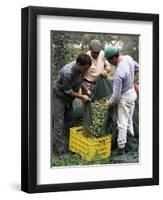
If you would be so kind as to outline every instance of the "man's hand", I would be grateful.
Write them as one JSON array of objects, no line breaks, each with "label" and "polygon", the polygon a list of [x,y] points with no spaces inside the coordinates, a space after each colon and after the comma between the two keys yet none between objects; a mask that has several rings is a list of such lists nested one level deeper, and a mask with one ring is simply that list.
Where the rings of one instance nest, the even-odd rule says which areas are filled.
[{"label": "man's hand", "polygon": [[109,76],[108,75],[107,70],[103,70],[101,73],[101,76],[105,78]]},{"label": "man's hand", "polygon": [[83,102],[86,102],[90,100],[89,96],[85,95],[82,95],[82,98]]},{"label": "man's hand", "polygon": [[110,106],[109,107],[109,102],[110,101],[106,100],[105,105],[106,110],[108,110]]}]

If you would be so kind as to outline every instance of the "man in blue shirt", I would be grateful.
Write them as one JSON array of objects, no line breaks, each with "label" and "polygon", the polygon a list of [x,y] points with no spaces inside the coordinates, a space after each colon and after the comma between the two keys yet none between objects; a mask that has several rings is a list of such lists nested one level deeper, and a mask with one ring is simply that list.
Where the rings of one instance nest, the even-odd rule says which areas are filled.
[{"label": "man in blue shirt", "polygon": [[117,155],[123,155],[125,152],[125,145],[127,141],[127,131],[129,131],[133,136],[134,134],[133,123],[132,119],[135,105],[135,101],[137,97],[137,95],[134,88],[134,80],[139,71],[139,67],[138,63],[135,62],[132,57],[128,56],[129,55],[123,56],[119,55],[119,52],[117,48],[111,45],[109,45],[105,50],[105,58],[112,64],[116,66],[116,70],[114,75],[113,84],[113,93],[108,101],[106,101],[106,107],[108,108],[112,106],[113,105],[117,104],[118,109],[117,114],[118,135],[117,142],[118,147],[117,151]]},{"label": "man in blue shirt", "polygon": [[75,98],[78,98],[85,102],[89,100],[89,98],[87,95],[83,95],[79,93],[80,86],[81,87],[85,87],[82,85],[84,73],[88,70],[92,63],[91,64],[91,59],[89,55],[85,54],[80,54],[77,59],[77,60],[70,63],[66,65],[61,69],[59,73],[56,81],[54,82],[53,91],[52,97],[53,97],[52,103],[52,107],[53,117],[55,146],[58,154],[59,154],[60,159],[64,159],[67,158],[66,147],[64,137],[64,130],[65,128],[67,133],[69,132],[69,128],[72,124],[72,116],[73,112],[72,107],[72,103]]}]

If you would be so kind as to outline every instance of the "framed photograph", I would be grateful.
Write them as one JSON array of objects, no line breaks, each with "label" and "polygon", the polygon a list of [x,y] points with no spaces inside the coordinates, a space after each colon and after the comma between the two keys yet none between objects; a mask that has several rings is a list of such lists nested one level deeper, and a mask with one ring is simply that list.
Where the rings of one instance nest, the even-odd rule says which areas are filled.
[{"label": "framed photograph", "polygon": [[22,38],[21,55],[21,67],[22,73],[21,92],[22,96],[21,113],[21,190],[30,193],[76,190],[155,185],[159,185],[159,14],[153,14],[74,9],[42,7],[31,6],[22,9],[21,18],[21,34]]}]

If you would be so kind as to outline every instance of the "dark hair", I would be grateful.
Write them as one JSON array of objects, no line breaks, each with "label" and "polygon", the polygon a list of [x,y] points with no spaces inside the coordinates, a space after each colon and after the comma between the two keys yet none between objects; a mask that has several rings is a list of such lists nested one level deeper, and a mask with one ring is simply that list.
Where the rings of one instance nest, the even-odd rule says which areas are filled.
[{"label": "dark hair", "polygon": [[107,59],[112,59],[114,57],[118,58],[119,56],[119,52],[115,52],[117,53],[112,56]]},{"label": "dark hair", "polygon": [[79,65],[84,66],[82,65],[87,65],[87,63],[90,67],[92,63],[91,58],[88,54],[82,53],[77,57],[76,63],[77,62]]}]

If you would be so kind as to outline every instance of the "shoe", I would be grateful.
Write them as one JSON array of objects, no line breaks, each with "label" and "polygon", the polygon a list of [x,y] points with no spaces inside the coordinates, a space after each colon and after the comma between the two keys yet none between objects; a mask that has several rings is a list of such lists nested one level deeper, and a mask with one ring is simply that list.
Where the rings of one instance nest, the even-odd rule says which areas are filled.
[{"label": "shoe", "polygon": [[117,148],[116,153],[115,155],[118,156],[124,155],[125,153],[125,148],[119,149],[121,148]]},{"label": "shoe", "polygon": [[60,154],[59,157],[61,160],[64,160],[68,158],[68,154],[64,153],[65,154]]}]

